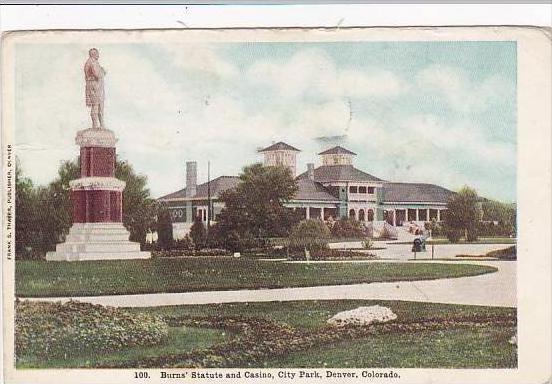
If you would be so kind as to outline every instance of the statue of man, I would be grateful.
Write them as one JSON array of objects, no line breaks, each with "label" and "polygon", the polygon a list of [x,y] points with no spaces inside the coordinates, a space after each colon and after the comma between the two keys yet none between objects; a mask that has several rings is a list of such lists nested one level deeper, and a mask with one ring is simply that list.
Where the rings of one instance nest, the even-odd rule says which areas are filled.
[{"label": "statue of man", "polygon": [[92,129],[97,129],[104,128],[104,77],[106,73],[104,69],[99,63],[99,51],[95,48],[89,49],[89,57],[84,66],[86,85],[85,91],[86,105],[91,108]]}]

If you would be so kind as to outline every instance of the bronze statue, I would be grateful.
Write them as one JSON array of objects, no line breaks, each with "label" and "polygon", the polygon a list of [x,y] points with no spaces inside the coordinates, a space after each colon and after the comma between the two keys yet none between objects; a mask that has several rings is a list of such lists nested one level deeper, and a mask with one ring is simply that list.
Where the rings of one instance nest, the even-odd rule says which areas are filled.
[{"label": "bronze statue", "polygon": [[104,69],[99,63],[99,51],[95,48],[89,49],[89,57],[84,66],[86,85],[85,91],[86,105],[91,108],[92,129],[98,129],[104,128],[104,77],[106,73]]}]

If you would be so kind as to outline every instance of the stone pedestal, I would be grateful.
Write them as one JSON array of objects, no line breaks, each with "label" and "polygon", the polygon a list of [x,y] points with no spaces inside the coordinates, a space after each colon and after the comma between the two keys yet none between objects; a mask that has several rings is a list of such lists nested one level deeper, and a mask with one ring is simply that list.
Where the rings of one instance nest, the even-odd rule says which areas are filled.
[{"label": "stone pedestal", "polygon": [[129,233],[122,223],[122,193],[126,184],[114,177],[116,154],[115,150],[116,138],[112,131],[105,129],[87,129],[77,132],[76,142],[80,147],[80,178],[70,182],[71,192],[71,198],[73,205],[73,224],[65,242],[57,245],[55,252],[48,252],[46,260],[68,261],[147,258],[151,257],[150,253],[140,251],[140,245],[129,241]]}]

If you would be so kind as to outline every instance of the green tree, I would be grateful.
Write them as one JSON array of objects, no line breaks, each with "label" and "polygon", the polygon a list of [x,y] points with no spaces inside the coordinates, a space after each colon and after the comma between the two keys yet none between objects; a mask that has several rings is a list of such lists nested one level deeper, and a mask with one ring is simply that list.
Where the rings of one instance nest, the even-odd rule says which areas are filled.
[{"label": "green tree", "polygon": [[297,215],[282,205],[293,197],[297,191],[297,185],[288,167],[264,166],[260,164],[255,164],[244,168],[240,177],[240,183],[233,189],[225,191],[221,196],[221,200],[225,203],[225,207],[218,216],[216,232],[221,240],[231,235],[233,244],[237,238],[250,238],[281,237],[288,236],[293,225],[298,222]]},{"label": "green tree", "polygon": [[204,224],[199,216],[197,216],[194,221],[190,230],[190,236],[194,244],[195,250],[199,250],[205,246],[206,238],[206,229]]},{"label": "green tree", "polygon": [[126,184],[123,194],[123,223],[130,232],[130,240],[144,244],[148,230],[155,230],[157,225],[158,204],[156,200],[151,197],[149,189],[147,187],[147,177],[143,175],[139,175],[135,173],[131,165],[125,161],[116,161],[115,177],[125,182]]},{"label": "green tree", "polygon": [[361,222],[353,218],[342,218],[335,222],[332,227],[331,230],[332,235],[339,238],[359,238],[366,237],[366,229]]},{"label": "green tree", "polygon": [[[25,252],[25,250],[43,255],[48,251],[55,249],[55,244],[63,241],[72,223],[72,207],[69,182],[80,177],[80,169],[77,161],[66,161],[61,164],[56,179],[47,186],[34,187],[29,179],[23,178],[20,168],[16,163],[16,225],[17,237],[16,252]],[[157,202],[151,197],[146,185],[147,180],[145,176],[135,174],[131,166],[125,162],[117,161],[116,165],[115,176],[126,182],[126,187],[123,193],[123,224],[130,230],[130,240],[145,243],[146,232],[150,229],[156,229],[157,209]]]},{"label": "green tree", "polygon": [[477,240],[477,231],[478,223],[481,219],[482,213],[477,192],[473,189],[466,186],[450,197],[447,206],[447,210],[444,219],[445,232],[451,242],[457,242],[462,233],[468,242]]},{"label": "green tree", "polygon": [[171,249],[174,245],[173,232],[172,221],[169,209],[164,204],[160,204],[158,208],[157,223],[157,227],[158,238],[157,243],[159,248],[163,250]]},{"label": "green tree", "polygon": [[319,219],[310,219],[308,220],[304,220],[295,225],[289,237],[289,248],[295,250],[303,250],[305,249],[311,251],[326,248],[330,237],[331,236],[330,231],[324,222]]},{"label": "green tree", "polygon": [[506,235],[515,234],[516,230],[516,205],[511,203],[504,203],[497,201],[488,199],[482,202],[482,220],[486,221],[495,222],[497,223],[497,234],[502,235]]}]

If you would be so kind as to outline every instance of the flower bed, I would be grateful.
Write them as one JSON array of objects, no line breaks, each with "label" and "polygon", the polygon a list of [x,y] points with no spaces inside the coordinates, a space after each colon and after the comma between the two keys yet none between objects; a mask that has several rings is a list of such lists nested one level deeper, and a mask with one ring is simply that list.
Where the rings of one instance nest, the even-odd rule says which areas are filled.
[{"label": "flower bed", "polygon": [[159,317],[144,313],[131,313],[121,309],[72,301],[63,304],[59,303],[33,302],[16,302],[15,340],[16,360],[26,355],[33,355],[45,359],[62,357],[68,353],[75,354],[92,351],[104,352],[116,350],[126,347],[144,345],[153,345],[161,342],[168,336],[168,325]]},{"label": "flower bed", "polygon": [[152,257],[178,257],[215,256],[229,256],[233,254],[227,250],[221,249],[204,249],[200,250],[188,249],[159,250],[152,251]]},{"label": "flower bed", "polygon": [[[320,249],[312,251],[310,256],[310,260],[322,260],[326,261],[339,260],[365,260],[378,259],[377,255],[373,253],[362,252],[347,250],[329,249]],[[305,255],[302,253],[295,252],[288,257],[293,260],[305,260]]]},{"label": "flower bed", "polygon": [[218,344],[211,347],[186,353],[139,359],[131,361],[108,363],[99,368],[128,368],[149,367],[153,368],[178,367],[202,368],[207,367],[237,367],[260,366],[266,359],[287,355],[291,353],[306,350],[318,345],[334,344],[343,340],[354,340],[379,334],[402,333],[409,333],[428,330],[437,330],[455,328],[467,328],[492,326],[512,326],[516,324],[516,315],[469,315],[447,318],[430,318],[407,322],[374,323],[370,325],[347,325],[342,327],[326,326],[313,331],[294,328],[288,325],[259,318],[253,318],[240,316],[224,317],[168,317],[164,319],[172,326],[187,326],[226,329],[238,335],[228,342]]}]

